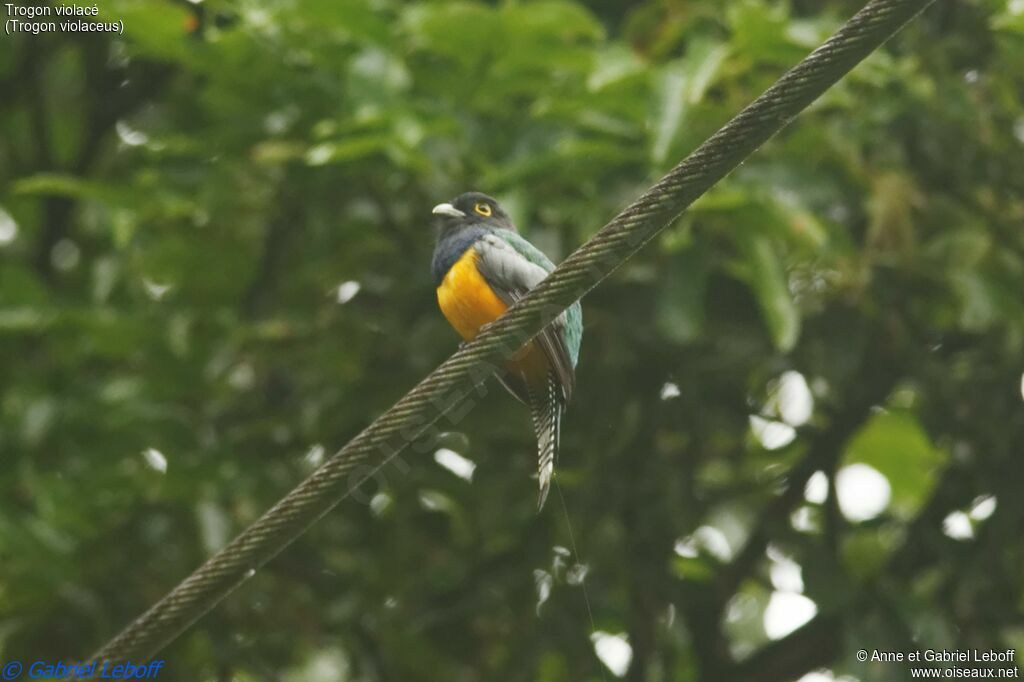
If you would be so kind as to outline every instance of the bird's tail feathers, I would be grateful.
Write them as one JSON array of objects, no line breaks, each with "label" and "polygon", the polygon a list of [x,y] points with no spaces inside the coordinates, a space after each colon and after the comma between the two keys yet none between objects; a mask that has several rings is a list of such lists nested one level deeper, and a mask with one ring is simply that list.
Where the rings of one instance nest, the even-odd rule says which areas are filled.
[{"label": "bird's tail feathers", "polygon": [[542,509],[549,491],[559,444],[561,418],[563,407],[560,398],[558,379],[553,372],[549,372],[544,389],[530,390],[530,402],[532,418],[538,442],[538,479],[539,489],[538,512]]}]

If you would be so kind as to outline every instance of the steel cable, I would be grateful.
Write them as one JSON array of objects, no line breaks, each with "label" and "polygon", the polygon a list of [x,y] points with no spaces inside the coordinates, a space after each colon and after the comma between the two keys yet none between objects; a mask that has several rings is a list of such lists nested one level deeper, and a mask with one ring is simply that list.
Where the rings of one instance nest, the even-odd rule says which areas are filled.
[{"label": "steel cable", "polygon": [[500,362],[600,282],[680,214],[689,205],[758,148],[828,88],[934,0],[872,0],[817,49],[787,73],[572,254],[539,285],[428,376],[249,527],[92,656],[92,660],[146,660],[179,635],[401,451],[405,447],[426,435],[438,418],[467,403]]}]

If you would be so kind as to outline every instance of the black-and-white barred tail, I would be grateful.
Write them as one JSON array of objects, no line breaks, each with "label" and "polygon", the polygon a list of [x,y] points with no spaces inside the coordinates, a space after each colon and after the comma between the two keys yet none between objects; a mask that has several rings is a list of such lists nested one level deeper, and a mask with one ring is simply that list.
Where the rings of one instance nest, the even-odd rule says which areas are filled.
[{"label": "black-and-white barred tail", "polygon": [[538,479],[539,489],[538,512],[542,509],[548,494],[553,473],[560,437],[560,426],[563,404],[561,389],[558,379],[554,372],[549,372],[545,388],[538,390],[531,390],[529,395],[532,418],[538,442]]}]

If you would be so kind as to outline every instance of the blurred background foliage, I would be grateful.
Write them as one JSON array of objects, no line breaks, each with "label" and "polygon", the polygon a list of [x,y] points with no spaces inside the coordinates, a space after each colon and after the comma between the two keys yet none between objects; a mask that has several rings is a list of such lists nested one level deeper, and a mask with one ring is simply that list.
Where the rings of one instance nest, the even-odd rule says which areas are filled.
[{"label": "blurred background foliage", "polygon": [[[369,483],[163,653],[169,680],[707,680],[904,680],[906,666],[856,662],[856,649],[1024,648],[1024,499],[1020,494],[1024,432],[1024,4],[1019,0],[946,0],[934,6],[833,89],[584,302],[586,331],[575,400],[565,424],[559,478],[580,554],[576,556],[557,496],[536,516],[532,437],[524,410],[497,388],[433,444]],[[429,273],[431,206],[469,188],[498,195],[527,236],[558,261],[859,8],[857,1],[698,0],[402,3],[395,0],[102,0],[101,18],[125,22],[125,36],[54,34],[0,37],[0,659],[85,656],[192,570],[454,350],[457,340],[436,309]]]}]

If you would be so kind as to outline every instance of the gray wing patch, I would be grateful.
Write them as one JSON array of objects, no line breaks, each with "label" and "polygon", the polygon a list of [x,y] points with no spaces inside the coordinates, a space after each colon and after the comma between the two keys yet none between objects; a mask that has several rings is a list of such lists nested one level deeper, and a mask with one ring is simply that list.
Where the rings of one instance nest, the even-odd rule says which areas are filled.
[{"label": "gray wing patch", "polygon": [[541,266],[530,261],[499,237],[490,234],[484,236],[474,244],[480,256],[478,263],[481,272],[492,286],[497,286],[504,290],[516,290],[527,291],[533,288],[545,278],[549,271]]},{"label": "gray wing patch", "polygon": [[[507,305],[511,305],[546,277],[549,271],[540,265],[530,261],[499,237],[490,233],[477,241],[474,247],[479,255],[477,262],[478,270],[494,291]],[[564,313],[557,318],[536,337],[559,381],[564,405],[570,398],[574,388],[574,365],[565,340],[565,317]],[[503,382],[508,389],[508,382]]]}]

